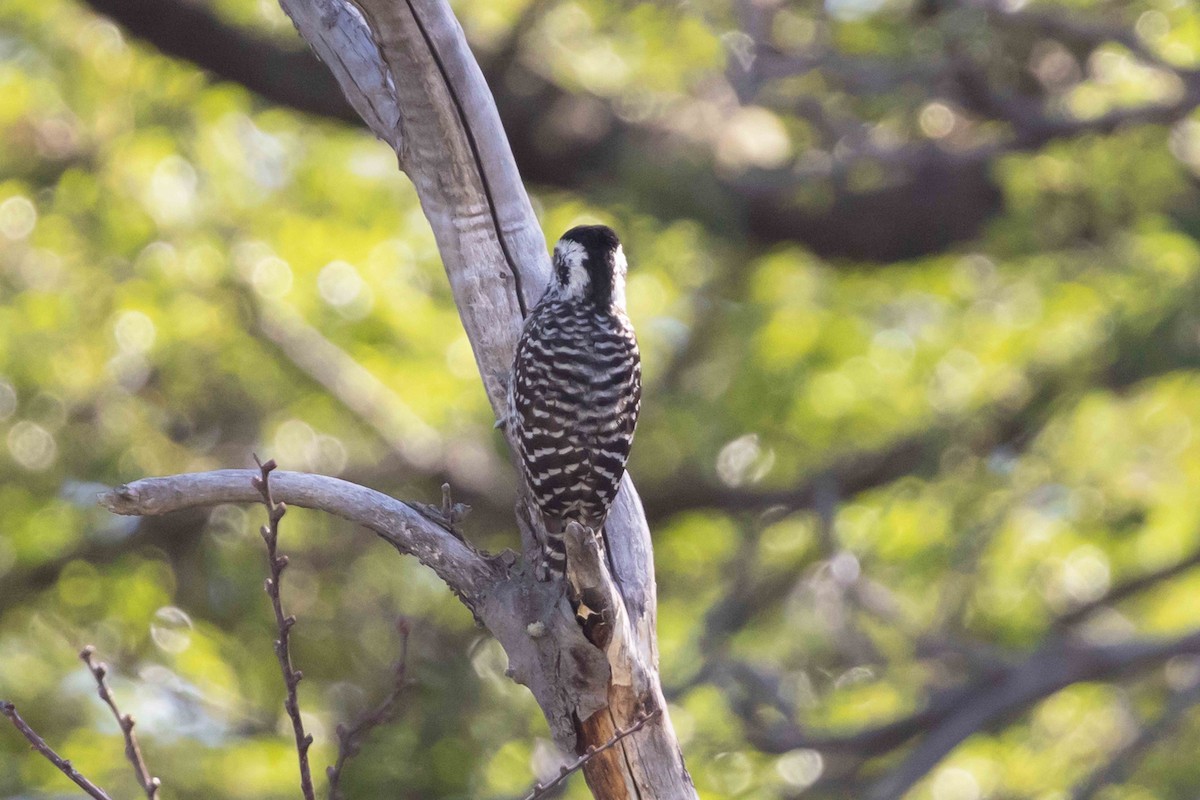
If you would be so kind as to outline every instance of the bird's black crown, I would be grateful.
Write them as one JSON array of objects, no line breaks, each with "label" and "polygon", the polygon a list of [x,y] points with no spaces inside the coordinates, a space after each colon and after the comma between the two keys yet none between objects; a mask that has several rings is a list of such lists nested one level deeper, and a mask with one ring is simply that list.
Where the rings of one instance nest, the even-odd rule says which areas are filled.
[{"label": "bird's black crown", "polygon": [[615,232],[606,225],[581,225],[571,229],[562,235],[561,240],[572,241],[582,245],[590,256],[594,254],[605,254],[613,252],[620,246],[620,242]]},{"label": "bird's black crown", "polygon": [[623,307],[623,295],[625,260],[618,237],[612,229],[603,225],[585,225],[574,227],[563,234],[555,248],[554,265],[558,296],[575,301],[590,301],[602,307],[615,303]]}]

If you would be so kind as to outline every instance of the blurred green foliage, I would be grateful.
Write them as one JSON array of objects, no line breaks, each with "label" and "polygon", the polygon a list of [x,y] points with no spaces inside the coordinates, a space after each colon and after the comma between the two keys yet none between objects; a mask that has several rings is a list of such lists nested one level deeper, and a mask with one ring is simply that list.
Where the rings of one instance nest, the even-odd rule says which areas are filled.
[{"label": "blurred green foliage", "polygon": [[[801,726],[846,733],[920,709],[931,690],[977,674],[978,663],[929,655],[928,641],[1015,662],[1039,644],[1056,616],[1102,596],[1114,583],[1179,560],[1200,546],[1199,193],[1200,116],[1171,127],[1148,126],[1080,138],[997,160],[1005,207],[976,242],[890,266],[822,261],[796,244],[766,248],[688,221],[662,221],[636,205],[544,190],[535,201],[550,239],[579,219],[602,219],[620,230],[633,264],[628,296],[643,348],[648,391],[632,471],[646,496],[656,535],[663,677],[691,771],[703,798],[790,796],[820,779],[828,766],[814,749],[767,756],[749,740],[731,687],[700,674],[712,659],[734,659],[774,673]],[[444,475],[477,511],[465,527],[488,548],[515,547],[512,476],[422,213],[392,154],[362,131],[284,111],[156,53],[69,0],[5,0],[0,13],[0,689],[62,754],[117,797],[137,794],[115,730],[74,653],[90,641],[113,666],[113,690],[139,721],[145,751],[169,798],[295,797],[294,754],[285,736],[255,507],[140,526],[96,509],[97,488],[148,475],[247,465],[255,450],[289,468],[344,475],[404,498],[433,502]],[[479,798],[515,796],[555,763],[543,720],[528,693],[504,678],[505,656],[430,573],[335,520],[298,512],[284,520],[285,604],[301,619],[292,640],[318,767],[332,759],[332,729],[386,690],[398,614],[413,619],[411,686],[400,723],[378,734],[345,777],[350,797]],[[1178,657],[1124,682],[1073,685],[956,749],[911,795],[920,799],[1061,798],[1154,714],[1166,693],[1195,679],[1196,663]],[[552,4],[522,45],[550,78],[635,108],[647,96],[695,92],[725,66],[727,11],[716,4],[624,6],[585,0]],[[875,489],[840,499],[826,513],[722,510],[680,491],[691,479],[734,492],[796,486],[835,460],[932,431],[946,441],[929,466]],[[778,35],[805,41],[818,22],[845,52],[896,55],[929,33],[903,20],[899,2],[831,2],[791,7]],[[1183,633],[1193,628],[1200,575],[1187,573],[1094,618],[1082,631],[1091,642]],[[1193,714],[1109,798],[1193,797],[1200,722]],[[295,340],[315,331],[395,393],[367,415],[323,385],[295,358]],[[0,796],[49,796],[65,790],[63,777],[0,729]],[[1184,2],[1137,0],[1120,14],[1167,24],[1153,39],[1164,52],[1200,54],[1200,13]],[[1156,99],[1161,88],[1125,64],[1123,52],[1072,101],[1093,111]],[[506,39],[523,3],[460,2],[466,30],[485,51]],[[216,3],[229,20],[290,43],[292,30],[271,1]],[[714,630],[705,614],[731,591],[775,580],[738,630]],[[905,95],[866,100],[833,96],[890,122],[913,104]],[[996,447],[975,445],[1010,417],[1025,431]],[[802,123],[786,132],[802,148]]]}]

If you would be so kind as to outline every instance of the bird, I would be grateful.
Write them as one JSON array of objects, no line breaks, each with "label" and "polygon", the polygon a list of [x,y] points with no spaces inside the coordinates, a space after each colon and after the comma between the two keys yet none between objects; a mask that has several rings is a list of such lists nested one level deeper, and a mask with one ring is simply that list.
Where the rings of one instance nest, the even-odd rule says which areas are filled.
[{"label": "bird", "polygon": [[578,522],[602,539],[602,528],[623,479],[635,432],[641,403],[641,361],[636,335],[626,312],[625,293],[626,258],[616,233],[605,225],[581,225],[566,231],[553,248],[551,281],[524,323],[515,353],[509,385],[509,423],[529,495],[542,518],[544,537],[538,575],[542,581],[565,574],[567,557],[563,534],[570,522]]}]

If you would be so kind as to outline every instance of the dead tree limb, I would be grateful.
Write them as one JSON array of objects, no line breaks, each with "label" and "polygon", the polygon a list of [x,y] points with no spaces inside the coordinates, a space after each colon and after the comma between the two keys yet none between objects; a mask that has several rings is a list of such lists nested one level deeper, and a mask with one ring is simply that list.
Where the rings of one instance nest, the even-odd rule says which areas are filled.
[{"label": "dead tree limb", "polygon": [[[509,675],[530,688],[542,706],[557,743],[582,755],[611,741],[618,733],[637,727],[637,732],[624,737],[584,764],[585,775],[592,764],[598,769],[588,782],[607,781],[602,798],[627,796],[615,781],[628,769],[652,787],[640,789],[643,798],[695,797],[687,794],[670,794],[671,787],[650,781],[664,781],[658,749],[675,738],[669,725],[658,721],[667,715],[653,664],[642,662],[639,640],[618,623],[609,646],[603,651],[585,638],[563,596],[561,584],[536,582],[531,566],[507,552],[496,556],[484,555],[422,512],[378,492],[336,478],[278,471],[271,473],[271,494],[276,503],[325,511],[369,528],[404,554],[413,555],[432,569],[503,645],[509,657]],[[145,479],[121,486],[100,495],[101,504],[116,514],[155,515],[217,504],[262,502],[259,492],[251,483],[257,470],[227,470]],[[588,546],[575,541],[572,546],[585,551],[579,561],[584,583],[605,585],[610,593],[618,590],[594,551],[594,536]],[[628,725],[616,725],[623,703],[640,705]],[[629,616],[627,603],[618,605],[618,621]],[[684,771],[675,774],[688,781],[686,790],[693,791]],[[622,758],[610,758],[620,745]]]},{"label": "dead tree limb", "polygon": [[591,746],[580,756],[572,762],[561,766],[559,774],[543,785],[539,783],[535,785],[533,790],[523,800],[541,800],[564,781],[573,773],[583,767],[590,761],[613,748],[623,739],[639,730],[654,716],[662,711],[656,710],[649,715],[643,717],[630,728],[616,733],[611,739],[598,747]]},{"label": "dead tree limb", "polygon": [[[505,415],[508,373],[525,311],[539,298],[550,273],[545,241],[523,186],[491,94],[459,24],[444,0],[360,0],[281,0],[302,35],[331,70],[349,101],[379,137],[392,146],[414,185],[431,226],[489,398],[498,417]],[[593,759],[584,769],[590,785],[600,797],[689,798],[696,796],[665,708],[657,670],[655,581],[649,530],[633,484],[627,477],[605,527],[613,573],[602,563],[603,579],[612,585],[623,612],[603,653],[584,638],[561,597],[536,584],[523,572],[487,591],[478,614],[509,653],[514,678],[530,687],[540,703],[558,743],[579,754],[604,743],[655,709],[664,709],[648,726],[620,742],[621,758]],[[532,639],[526,628],[542,622],[540,639]]]},{"label": "dead tree limb", "polygon": [[[498,571],[466,544],[438,526],[412,507],[376,491],[336,478],[281,471],[272,473],[272,497],[290,506],[322,510],[370,529],[402,553],[414,556],[431,568],[473,609],[483,596],[485,588],[495,581]],[[186,509],[207,507],[227,503],[260,503],[261,495],[251,482],[259,470],[222,470],[160,478],[151,478],[120,486],[101,495],[100,503],[114,513],[126,515],[155,516]]]},{"label": "dead tree limb", "polygon": [[[466,333],[471,341],[486,392],[498,417],[505,415],[508,374],[524,314],[539,298],[550,274],[545,240],[523,187],[489,89],[445,0],[281,0],[302,35],[332,71],[350,103],[371,129],[396,152],[401,169],[410,176],[433,229]],[[614,622],[602,647],[584,637],[559,582],[539,583],[523,560],[481,555],[449,530],[412,507],[347,482],[283,472],[271,477],[275,497],[291,505],[319,508],[360,522],[433,569],[496,637],[510,657],[509,675],[533,691],[558,745],[581,756],[653,714],[650,722],[583,767],[592,790],[599,798],[695,798],[665,705],[657,668],[655,580],[649,531],[633,482],[626,478],[606,525],[608,555],[588,577],[603,595],[615,599]],[[135,482],[105,495],[103,503],[118,513],[161,513],[167,509],[255,500],[246,471],[226,471]],[[522,506],[518,521],[526,541],[532,538],[532,518]]]}]

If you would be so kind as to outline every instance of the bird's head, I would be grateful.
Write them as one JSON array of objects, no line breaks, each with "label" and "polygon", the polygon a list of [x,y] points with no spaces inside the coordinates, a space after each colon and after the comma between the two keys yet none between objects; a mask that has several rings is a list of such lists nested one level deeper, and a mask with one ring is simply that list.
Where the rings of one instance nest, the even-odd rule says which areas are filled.
[{"label": "bird's head", "polygon": [[603,225],[576,226],[564,233],[554,248],[553,257],[554,272],[552,289],[560,298],[573,302],[589,302],[601,307],[615,306],[623,310],[625,303],[625,277],[627,266],[621,244],[613,230]]}]

